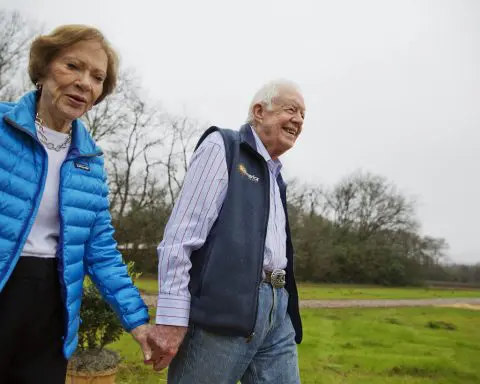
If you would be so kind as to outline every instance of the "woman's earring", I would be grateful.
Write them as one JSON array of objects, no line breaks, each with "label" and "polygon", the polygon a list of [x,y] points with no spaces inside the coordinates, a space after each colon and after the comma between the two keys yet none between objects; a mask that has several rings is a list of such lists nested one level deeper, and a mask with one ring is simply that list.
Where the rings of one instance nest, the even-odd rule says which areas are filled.
[{"label": "woman's earring", "polygon": [[36,81],[35,85],[38,91],[41,91],[42,89],[42,84],[41,84],[37,82]]}]

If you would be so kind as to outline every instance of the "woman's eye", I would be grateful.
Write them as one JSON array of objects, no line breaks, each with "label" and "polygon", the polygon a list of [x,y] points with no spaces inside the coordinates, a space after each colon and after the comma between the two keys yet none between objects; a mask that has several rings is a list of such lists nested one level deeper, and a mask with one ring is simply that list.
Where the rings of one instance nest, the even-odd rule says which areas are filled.
[{"label": "woman's eye", "polygon": [[75,64],[71,63],[67,63],[67,67],[70,69],[77,69],[77,66]]}]

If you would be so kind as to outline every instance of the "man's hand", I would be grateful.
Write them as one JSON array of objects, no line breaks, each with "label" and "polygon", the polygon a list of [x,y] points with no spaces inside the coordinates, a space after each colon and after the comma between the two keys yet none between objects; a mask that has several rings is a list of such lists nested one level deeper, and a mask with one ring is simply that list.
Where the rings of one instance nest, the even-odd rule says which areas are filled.
[{"label": "man's hand", "polygon": [[139,344],[142,350],[144,357],[144,362],[150,361],[152,355],[152,351],[150,346],[148,342],[148,334],[151,332],[152,326],[148,324],[144,324],[132,329],[131,333],[134,338]]},{"label": "man's hand", "polygon": [[188,327],[181,326],[159,325],[151,326],[151,327],[147,337],[147,341],[149,345],[149,348],[152,352],[151,359],[147,359],[146,363],[153,364],[154,369],[158,371],[162,370],[168,366],[177,353],[180,346],[187,332]]}]

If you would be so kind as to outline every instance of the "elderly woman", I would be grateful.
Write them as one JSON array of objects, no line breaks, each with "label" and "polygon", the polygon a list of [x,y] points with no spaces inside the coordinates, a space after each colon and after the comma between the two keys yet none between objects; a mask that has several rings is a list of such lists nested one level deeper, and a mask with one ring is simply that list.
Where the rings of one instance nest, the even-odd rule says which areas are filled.
[{"label": "elderly woman", "polygon": [[126,330],[130,332],[140,344],[148,360],[149,354],[146,342],[149,318],[147,308],[129,277],[115,243],[109,210],[108,191],[102,153],[82,124],[79,118],[113,91],[116,85],[118,61],[116,53],[98,30],[80,24],[58,27],[51,34],[39,37],[33,41],[30,52],[29,75],[37,90],[24,95],[17,103],[0,103],[0,381],[8,383],[64,383],[68,359],[76,348],[83,280],[86,272],[116,312]]}]

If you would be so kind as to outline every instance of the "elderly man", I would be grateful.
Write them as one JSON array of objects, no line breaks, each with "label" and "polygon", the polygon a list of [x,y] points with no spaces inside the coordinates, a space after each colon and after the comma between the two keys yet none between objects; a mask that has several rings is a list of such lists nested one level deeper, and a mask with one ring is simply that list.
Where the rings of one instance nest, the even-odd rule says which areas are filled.
[{"label": "elderly man", "polygon": [[302,130],[305,111],[304,100],[295,84],[288,81],[274,81],[263,86],[255,95],[250,106],[247,123],[238,131],[229,130],[212,127],[203,134],[194,153],[179,197],[165,230],[164,238],[158,248],[159,262],[159,290],[156,326],[150,336],[154,353],[151,361],[157,371],[169,365],[168,382],[175,384],[203,383],[208,384],[263,383],[300,383],[296,343],[301,343],[302,329],[298,306],[298,298],[293,269],[293,252],[286,208],[286,188],[280,172],[282,165],[278,157],[293,147]]}]

